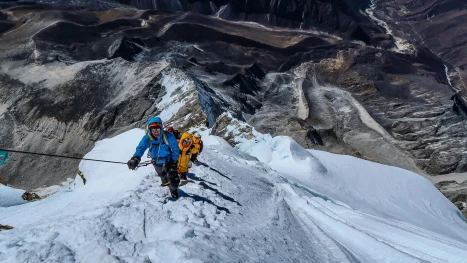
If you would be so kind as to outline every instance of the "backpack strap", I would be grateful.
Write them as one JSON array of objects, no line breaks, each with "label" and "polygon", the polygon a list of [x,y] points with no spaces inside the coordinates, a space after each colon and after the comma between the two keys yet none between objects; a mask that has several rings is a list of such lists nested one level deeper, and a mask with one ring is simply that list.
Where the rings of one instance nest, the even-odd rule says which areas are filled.
[{"label": "backpack strap", "polygon": [[173,150],[170,145],[168,141],[168,139],[165,131],[162,131],[162,137],[163,141],[168,147],[170,152],[171,152],[172,154]]},{"label": "backpack strap", "polygon": [[152,158],[151,159],[153,158],[150,153],[151,153],[151,151],[153,147],[153,139],[148,128],[146,128],[146,132],[150,141],[150,144],[148,152],[148,157]]}]

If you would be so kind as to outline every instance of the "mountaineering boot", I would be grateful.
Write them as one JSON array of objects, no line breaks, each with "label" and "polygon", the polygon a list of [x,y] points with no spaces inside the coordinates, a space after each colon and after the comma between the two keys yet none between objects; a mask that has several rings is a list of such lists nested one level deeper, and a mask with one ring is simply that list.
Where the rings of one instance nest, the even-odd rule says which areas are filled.
[{"label": "mountaineering boot", "polygon": [[184,180],[184,181],[188,180],[187,177],[187,173],[181,173],[180,176],[180,180]]},{"label": "mountaineering boot", "polygon": [[168,179],[166,174],[163,174],[160,176],[161,180],[161,186],[168,186],[170,183],[169,179]]},{"label": "mountaineering boot", "polygon": [[172,198],[178,199],[179,197],[178,192],[178,188],[176,189],[172,189],[171,185],[170,187],[169,185],[169,191],[171,195]]},{"label": "mountaineering boot", "polygon": [[177,172],[175,171],[169,173],[170,178],[170,182],[169,187],[170,193],[173,198],[177,198],[179,197],[178,192],[178,188],[180,183],[180,179]]}]

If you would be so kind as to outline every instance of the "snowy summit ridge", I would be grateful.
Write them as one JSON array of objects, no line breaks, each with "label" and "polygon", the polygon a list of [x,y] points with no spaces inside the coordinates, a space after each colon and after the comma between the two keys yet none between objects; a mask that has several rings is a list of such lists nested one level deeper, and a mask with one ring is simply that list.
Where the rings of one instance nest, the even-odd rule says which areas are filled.
[{"label": "snowy summit ridge", "polygon": [[[467,230],[464,216],[429,181],[412,172],[351,157],[304,149],[289,137],[269,137],[255,132],[256,138],[244,140],[234,148],[220,137],[209,135],[210,130],[203,130],[202,134],[206,149],[200,157],[202,164],[191,169],[188,183],[180,187],[180,198],[176,201],[170,198],[165,188],[161,188],[152,167],[143,167],[133,172],[119,165],[81,161],[80,168],[88,180],[86,185],[77,184],[74,188],[60,192],[44,200],[20,205],[0,208],[0,223],[13,225],[15,229],[0,233],[0,262],[277,262],[463,262],[467,255]],[[86,158],[109,158],[124,161],[145,131],[134,129],[117,136],[100,141]],[[260,161],[253,156],[269,156]]]}]

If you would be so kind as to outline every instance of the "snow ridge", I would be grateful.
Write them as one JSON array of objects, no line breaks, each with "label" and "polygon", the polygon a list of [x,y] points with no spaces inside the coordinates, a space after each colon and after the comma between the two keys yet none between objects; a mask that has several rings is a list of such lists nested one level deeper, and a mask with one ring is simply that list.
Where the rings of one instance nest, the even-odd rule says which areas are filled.
[{"label": "snow ridge", "polygon": [[[351,157],[304,149],[289,137],[273,137],[252,131],[253,138],[242,136],[229,127],[232,133],[239,135],[237,148],[233,148],[222,138],[209,135],[210,130],[200,129],[206,148],[200,156],[201,164],[192,168],[188,176],[189,180],[180,187],[180,197],[177,201],[170,198],[166,188],[159,187],[159,179],[150,165],[131,172],[123,165],[82,161],[80,167],[89,182],[83,186],[78,177],[72,189],[62,191],[43,200],[12,207],[0,207],[0,223],[15,226],[13,230],[0,232],[0,262],[272,262],[463,262],[467,255],[467,230],[463,215],[423,177],[403,169],[377,164]],[[135,129],[98,143],[86,157],[126,161],[132,154],[137,143],[144,134],[143,130]],[[246,123],[237,130],[245,130]]]}]

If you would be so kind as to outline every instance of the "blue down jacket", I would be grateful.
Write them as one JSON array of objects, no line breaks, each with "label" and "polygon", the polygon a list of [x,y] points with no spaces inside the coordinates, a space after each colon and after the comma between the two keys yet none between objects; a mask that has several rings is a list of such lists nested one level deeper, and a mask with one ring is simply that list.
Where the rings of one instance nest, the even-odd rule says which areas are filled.
[{"label": "blue down jacket", "polygon": [[[154,161],[159,164],[163,164],[172,161],[178,161],[179,153],[178,143],[175,137],[172,133],[164,131],[162,124],[162,120],[158,117],[153,117],[148,120],[147,125],[148,125],[147,132],[141,140],[139,144],[136,148],[135,156],[142,157],[145,151],[150,148],[149,153]],[[149,129],[149,125],[156,122],[161,124],[161,135],[156,138],[153,137]],[[164,141],[163,137],[163,133],[165,133],[167,139],[168,145]]]}]

